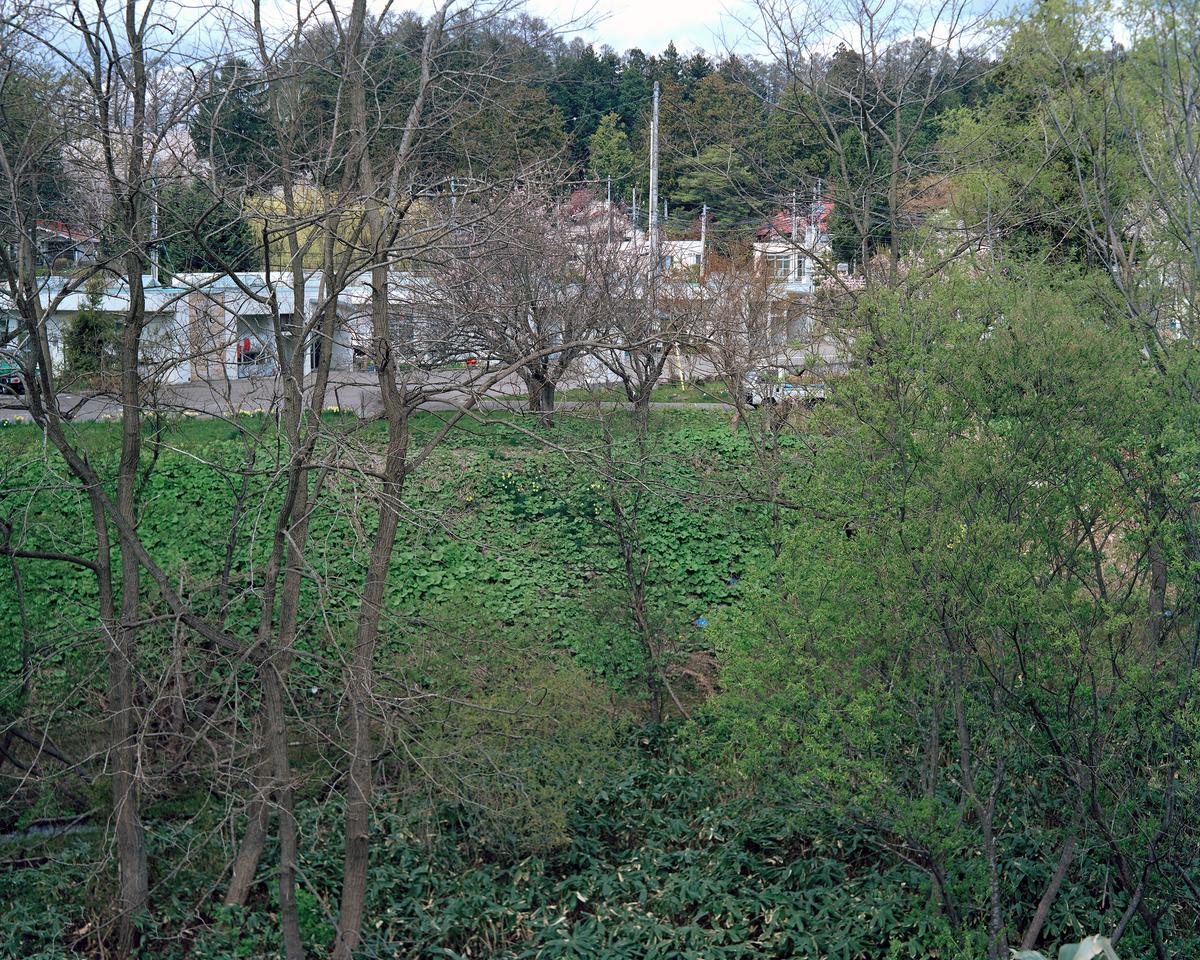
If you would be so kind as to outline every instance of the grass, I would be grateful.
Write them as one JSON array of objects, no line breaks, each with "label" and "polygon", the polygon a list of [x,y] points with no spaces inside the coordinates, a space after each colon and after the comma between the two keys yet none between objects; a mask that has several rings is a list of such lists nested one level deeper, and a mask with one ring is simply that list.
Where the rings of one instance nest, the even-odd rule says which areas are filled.
[{"label": "grass", "polygon": [[[716,380],[703,380],[689,383],[660,383],[652,390],[651,401],[655,403],[731,403],[731,398],[723,382]],[[606,402],[625,402],[627,398],[623,389],[615,385],[610,385],[600,388],[575,388],[558,392],[558,398],[564,401],[585,402],[591,400]]]}]

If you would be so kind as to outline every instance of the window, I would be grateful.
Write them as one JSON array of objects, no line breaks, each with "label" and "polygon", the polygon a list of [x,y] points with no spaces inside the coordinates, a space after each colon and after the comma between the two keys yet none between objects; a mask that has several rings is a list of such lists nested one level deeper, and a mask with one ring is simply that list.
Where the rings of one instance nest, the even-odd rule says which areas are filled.
[{"label": "window", "polygon": [[792,274],[792,256],[790,253],[776,254],[768,254],[768,264],[771,276],[778,279],[789,279]]}]

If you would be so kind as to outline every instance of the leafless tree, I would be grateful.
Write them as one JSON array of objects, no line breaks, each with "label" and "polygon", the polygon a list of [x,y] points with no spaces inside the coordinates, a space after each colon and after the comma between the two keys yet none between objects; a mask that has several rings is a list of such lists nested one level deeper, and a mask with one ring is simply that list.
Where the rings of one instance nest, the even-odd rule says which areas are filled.
[{"label": "leafless tree", "polygon": [[[583,356],[583,344],[595,341],[603,329],[605,302],[597,292],[611,266],[603,240],[596,236],[590,225],[577,223],[554,180],[545,186],[533,183],[533,171],[522,188],[501,199],[490,217],[474,216],[474,228],[451,227],[456,243],[453,259],[438,267],[432,287],[436,303],[461,343],[503,366],[525,359],[516,369],[528,397],[529,409],[548,425],[553,419],[556,388]],[[465,204],[450,208],[455,218],[463,211]]]},{"label": "leafless tree", "polygon": [[[916,266],[915,276],[928,275],[980,242],[973,224],[950,231],[925,227],[923,214],[946,188],[950,171],[943,156],[920,141],[921,132],[942,99],[978,77],[980,59],[994,42],[985,28],[990,7],[950,0],[933,8],[917,3],[872,4],[855,0],[840,0],[799,6],[778,0],[759,0],[744,26],[764,47],[788,86],[773,108],[790,116],[833,154],[833,171],[825,187],[840,216],[848,218],[868,281],[897,285]],[[800,236],[793,243],[803,256],[813,258],[821,277],[832,283],[844,283],[827,254]]]}]

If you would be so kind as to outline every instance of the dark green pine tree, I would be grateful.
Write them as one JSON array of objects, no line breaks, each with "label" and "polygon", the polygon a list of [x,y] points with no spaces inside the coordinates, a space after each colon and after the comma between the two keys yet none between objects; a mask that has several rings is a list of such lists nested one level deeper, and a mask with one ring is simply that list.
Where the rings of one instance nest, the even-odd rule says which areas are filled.
[{"label": "dark green pine tree", "polygon": [[200,155],[210,161],[218,178],[228,181],[264,186],[272,168],[270,161],[275,143],[269,118],[266,86],[260,74],[243,60],[230,58],[211,74],[207,91],[189,124],[189,132]]},{"label": "dark green pine tree", "polygon": [[174,185],[162,191],[159,203],[159,215],[161,263],[164,270],[171,273],[253,269],[257,264],[257,249],[252,231],[239,212],[221,198],[214,195],[208,185],[199,180],[183,185]]}]

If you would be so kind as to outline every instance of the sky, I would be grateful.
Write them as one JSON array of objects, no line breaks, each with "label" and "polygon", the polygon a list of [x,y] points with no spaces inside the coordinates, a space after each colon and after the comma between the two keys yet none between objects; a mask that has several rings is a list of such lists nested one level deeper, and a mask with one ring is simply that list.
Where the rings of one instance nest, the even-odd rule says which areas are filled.
[{"label": "sky", "polygon": [[531,0],[529,8],[552,24],[578,20],[595,20],[595,26],[577,31],[577,35],[597,44],[607,44],[619,52],[635,46],[648,53],[660,52],[671,40],[683,54],[698,48],[713,52],[725,49],[723,30],[731,33],[730,40],[736,39],[736,23],[728,14],[735,13],[741,5],[735,0],[594,0]]},{"label": "sky", "polygon": [[[524,9],[541,18],[569,39],[579,37],[598,46],[607,45],[620,54],[635,46],[648,54],[660,53],[671,41],[684,56],[699,49],[718,57],[728,50],[762,55],[762,39],[748,35],[740,20],[753,22],[754,0],[525,0]],[[888,30],[924,32],[923,20],[937,18],[938,3],[911,0],[883,6],[897,9],[895,16],[884,16]],[[813,5],[803,5],[800,19],[806,26],[824,32],[831,50],[839,37],[837,17],[830,21],[830,11],[858,6],[854,0],[833,0],[824,14]],[[369,9],[377,14],[385,9],[394,14],[409,9],[424,17],[432,13],[437,0],[367,0]],[[263,0],[264,17],[269,25],[284,27],[294,24],[296,0]],[[958,0],[968,12],[967,21],[999,13],[1020,0]],[[209,0],[174,0],[181,8],[197,14],[210,9]],[[232,0],[232,9],[247,17],[250,4],[245,0]],[[302,6],[325,10],[324,0],[301,0]],[[333,0],[341,8],[349,7],[349,0]]]}]

